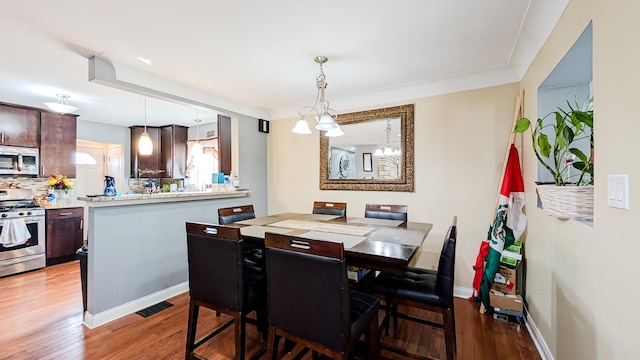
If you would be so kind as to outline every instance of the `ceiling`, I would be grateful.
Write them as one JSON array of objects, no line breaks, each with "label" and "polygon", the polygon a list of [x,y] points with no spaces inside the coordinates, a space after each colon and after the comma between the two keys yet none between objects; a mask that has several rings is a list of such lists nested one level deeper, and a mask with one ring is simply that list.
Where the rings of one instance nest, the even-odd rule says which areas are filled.
[{"label": "ceiling", "polygon": [[[333,108],[340,112],[440,94],[519,81],[557,22],[568,0],[405,0],[401,1],[329,0],[318,2],[277,0],[248,2],[234,2],[215,0],[191,0],[186,2],[64,0],[0,1],[0,33],[4,34],[0,59],[0,101],[43,108],[43,102],[54,101],[57,93],[70,95],[69,102],[78,108],[79,119],[125,126],[141,124],[145,121],[144,95],[148,95],[146,117],[149,125],[179,124],[193,127],[198,103],[198,116],[205,123],[215,120],[217,113],[237,113],[268,120],[295,117],[299,107],[312,104],[316,96],[315,77],[319,68],[312,58],[324,54],[330,60],[323,66],[328,85],[326,95]],[[95,55],[110,63],[119,82],[117,88],[106,81],[89,81],[89,58]],[[150,66],[138,58],[151,60]]]}]

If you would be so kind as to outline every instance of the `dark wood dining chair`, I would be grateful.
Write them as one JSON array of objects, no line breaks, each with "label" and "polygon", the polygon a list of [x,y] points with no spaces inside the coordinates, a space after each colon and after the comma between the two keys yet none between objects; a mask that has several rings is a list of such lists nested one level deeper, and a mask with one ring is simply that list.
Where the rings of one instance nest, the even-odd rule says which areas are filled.
[{"label": "dark wood dining chair", "polygon": [[365,218],[373,218],[395,220],[407,221],[408,209],[407,205],[392,205],[370,204],[366,204],[365,211]]},{"label": "dark wood dining chair", "polygon": [[347,203],[337,202],[329,202],[315,201],[313,205],[313,214],[320,214],[335,215],[343,217],[346,217],[347,207]]},{"label": "dark wood dining chair", "polygon": [[[444,241],[437,271],[425,269],[410,267],[401,275],[397,275],[383,272],[374,280],[372,288],[374,293],[385,302],[385,316],[383,322],[385,332],[388,336],[391,317],[394,317],[394,328],[397,328],[397,317],[427,325],[444,329],[446,355],[448,360],[453,359],[456,348],[454,301],[453,293],[454,289],[455,258],[457,231],[457,217],[454,217],[452,224],[449,228]],[[443,323],[437,323],[399,312],[398,305],[441,313],[443,318]],[[409,352],[405,349],[383,345],[383,347],[395,352],[418,359],[431,359]]]},{"label": "dark wood dining chair", "polygon": [[[256,217],[253,205],[249,205],[237,206],[218,209],[218,221],[220,225],[225,225],[244,220],[253,219]],[[248,244],[244,244],[246,258],[260,268],[264,268],[263,251],[262,246],[252,242]]]},{"label": "dark wood dining chair", "polygon": [[379,337],[378,318],[379,300],[374,296],[349,289],[343,244],[271,233],[266,233],[266,250],[269,318],[268,358],[276,360],[278,338],[282,337],[296,343],[296,349],[310,348],[314,353],[314,359],[321,354],[337,359],[346,359],[360,337],[366,333],[369,353],[367,359],[377,359],[379,355]]},{"label": "dark wood dining chair", "polygon": [[244,206],[239,206],[223,208],[218,208],[218,221],[220,225],[224,225],[244,220],[256,218],[255,213],[253,205],[242,205]]},{"label": "dark wood dining chair", "polygon": [[[260,273],[252,275],[245,260],[240,229],[201,223],[186,222],[190,302],[185,359],[202,358],[193,351],[200,346],[233,324],[235,328],[235,360],[245,360],[245,343],[246,323],[257,325],[260,330],[266,331],[266,280],[254,277]],[[196,342],[196,334],[199,312],[201,306],[232,316],[233,319],[220,326]],[[257,311],[257,321],[247,318],[247,314]],[[264,348],[253,356],[263,355]]]}]

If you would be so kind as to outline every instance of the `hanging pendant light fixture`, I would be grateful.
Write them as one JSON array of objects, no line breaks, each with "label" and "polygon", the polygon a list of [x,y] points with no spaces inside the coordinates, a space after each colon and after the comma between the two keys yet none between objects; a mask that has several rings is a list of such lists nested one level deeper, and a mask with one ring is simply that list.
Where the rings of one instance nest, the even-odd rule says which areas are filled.
[{"label": "hanging pendant light fixture", "polygon": [[197,115],[195,121],[197,125],[196,130],[197,131],[196,140],[192,147],[192,153],[195,155],[200,155],[203,153],[203,149],[201,143],[200,145],[199,136],[199,124],[201,121],[198,116],[198,107],[196,107]]},{"label": "hanging pendant light fixture", "polygon": [[49,109],[58,113],[63,114],[71,113],[79,109],[76,107],[72,106],[68,103],[69,95],[61,94],[55,94],[58,98],[58,102],[46,102],[44,103]]},{"label": "hanging pendant light fixture", "polygon": [[153,145],[152,141],[147,131],[147,112],[146,95],[145,97],[145,109],[144,116],[145,124],[144,131],[141,135],[139,139],[138,146],[140,156],[141,155],[152,155]]},{"label": "hanging pendant light fixture", "polygon": [[385,129],[386,133],[386,142],[379,147],[373,154],[375,156],[399,156],[401,153],[400,147],[395,144],[398,141],[392,141],[390,133],[392,129],[391,127],[390,120],[387,120],[387,125]]},{"label": "hanging pendant light fixture", "polygon": [[320,65],[320,71],[316,76],[317,97],[314,106],[306,106],[299,109],[299,114],[300,118],[292,130],[292,132],[300,134],[311,134],[306,118],[308,116],[315,112],[317,124],[315,128],[321,131],[338,130],[327,136],[340,136],[344,134],[339,130],[337,122],[337,113],[329,107],[329,103],[325,97],[325,90],[328,85],[325,80],[326,78],[322,66],[329,59],[325,56],[315,56],[314,61]]}]

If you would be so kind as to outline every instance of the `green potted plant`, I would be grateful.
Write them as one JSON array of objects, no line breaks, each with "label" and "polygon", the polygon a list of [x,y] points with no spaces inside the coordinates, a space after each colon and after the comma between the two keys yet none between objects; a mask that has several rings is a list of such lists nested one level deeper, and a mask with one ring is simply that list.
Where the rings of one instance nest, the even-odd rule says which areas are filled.
[{"label": "green potted plant", "polygon": [[[593,138],[593,97],[581,107],[567,103],[568,109],[559,108],[542,118],[538,118],[534,126],[528,118],[522,118],[517,122],[514,132],[521,133],[530,130],[534,152],[539,162],[552,176],[554,181],[551,185],[539,183],[537,189],[546,213],[560,218],[586,220],[593,220],[594,143]],[[577,141],[588,139],[589,145],[588,155],[576,146]],[[553,134],[554,138],[552,143],[548,134]]]}]

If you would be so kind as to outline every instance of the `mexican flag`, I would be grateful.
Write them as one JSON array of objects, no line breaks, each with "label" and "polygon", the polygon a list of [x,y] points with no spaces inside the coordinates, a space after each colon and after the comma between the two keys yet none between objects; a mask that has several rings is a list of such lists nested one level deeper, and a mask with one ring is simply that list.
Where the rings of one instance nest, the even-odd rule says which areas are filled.
[{"label": "mexican flag", "polygon": [[519,239],[526,226],[526,217],[522,210],[525,204],[524,187],[517,148],[512,144],[510,149],[501,189],[495,218],[489,229],[487,239],[481,243],[480,250],[474,266],[475,273],[474,282],[474,295],[476,299],[480,298],[486,309],[489,307],[489,292],[492,286],[499,264],[502,251]]}]

